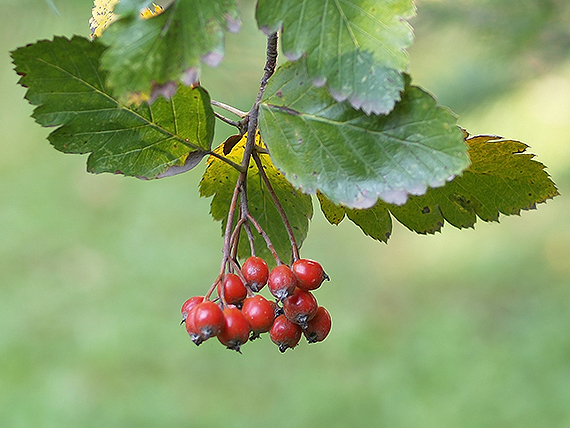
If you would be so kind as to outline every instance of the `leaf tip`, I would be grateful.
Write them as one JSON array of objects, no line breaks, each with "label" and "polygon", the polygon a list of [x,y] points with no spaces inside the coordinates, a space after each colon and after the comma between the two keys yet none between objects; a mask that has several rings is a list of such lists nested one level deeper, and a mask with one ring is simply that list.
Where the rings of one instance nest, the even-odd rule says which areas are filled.
[{"label": "leaf tip", "polygon": [[177,90],[177,83],[173,81],[169,81],[164,84],[154,84],[149,97],[148,102],[150,104],[157,100],[159,96],[163,96],[165,99],[169,99],[173,97]]},{"label": "leaf tip", "polygon": [[228,13],[226,13],[225,18],[227,30],[232,33],[238,33],[241,28],[241,21],[239,18],[235,17]]},{"label": "leaf tip", "polygon": [[387,203],[398,205],[403,205],[407,202],[408,198],[408,194],[405,190],[401,189],[391,189],[384,191],[379,194],[382,199]]},{"label": "leaf tip", "polygon": [[222,61],[224,57],[224,56],[223,52],[217,51],[212,51],[202,56],[202,60],[208,65],[212,67],[217,67]]},{"label": "leaf tip", "polygon": [[199,71],[197,68],[193,67],[188,69],[187,69],[182,73],[181,80],[183,84],[187,86],[191,86],[197,84],[199,81]]}]

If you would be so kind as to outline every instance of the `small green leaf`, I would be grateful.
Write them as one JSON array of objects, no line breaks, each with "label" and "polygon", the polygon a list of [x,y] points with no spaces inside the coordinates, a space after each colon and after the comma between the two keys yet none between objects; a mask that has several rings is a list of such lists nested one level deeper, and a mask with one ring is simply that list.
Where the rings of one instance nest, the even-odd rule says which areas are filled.
[{"label": "small green leaf", "polygon": [[[253,217],[257,220],[268,235],[281,259],[286,262],[290,261],[291,253],[291,245],[285,227],[269,193],[262,180],[255,163],[251,162],[248,170],[247,181],[248,203],[249,209]],[[291,225],[297,243],[299,247],[307,236],[309,221],[313,213],[311,197],[294,189],[291,185],[273,165],[268,155],[260,154],[265,171],[277,196],[281,202]],[[208,165],[200,184],[200,195],[206,197],[214,196],[211,203],[211,213],[214,219],[222,222],[222,231],[225,230],[232,195],[238,178],[239,172],[226,163],[215,157],[211,156],[208,160]],[[271,263],[272,257],[263,239],[252,226],[255,242],[256,254]],[[250,248],[246,234],[242,230],[238,250],[239,258],[247,258],[250,254]],[[245,141],[245,135],[241,142],[235,145],[227,157],[237,163],[241,162]],[[223,155],[223,144],[215,150],[219,155]]]},{"label": "small green leaf", "polygon": [[55,148],[66,153],[91,153],[87,162],[88,171],[96,173],[105,172],[120,173],[141,178],[158,178],[186,171],[196,165],[210,150],[214,131],[214,117],[207,92],[201,88],[183,88],[169,101],[160,99],[150,107],[146,104],[130,108],[121,105],[110,94],[105,84],[105,73],[99,70],[99,61],[105,46],[96,41],[92,42],[77,35],[70,40],[59,36],[52,41],[41,41],[16,50],[12,53],[17,73],[22,76],[19,83],[28,89],[26,97],[36,108],[32,116],[44,127],[59,127],[47,137]]},{"label": "small green leaf", "polygon": [[527,145],[518,141],[508,140],[493,136],[475,136],[466,139],[472,164],[463,174],[442,187],[428,190],[427,194],[420,196],[411,196],[405,205],[397,206],[379,201],[374,207],[364,210],[353,210],[333,205],[320,197],[321,207],[327,219],[334,225],[340,221],[330,221],[331,212],[336,212],[337,219],[340,209],[368,235],[378,240],[386,242],[391,232],[390,213],[401,223],[413,231],[423,234],[439,232],[446,221],[457,228],[473,227],[478,217],[485,221],[499,221],[499,215],[519,215],[521,210],[534,209],[536,205],[558,195],[556,187],[540,162],[533,160],[534,155],[525,153]]},{"label": "small green leaf", "polygon": [[437,106],[433,97],[416,87],[407,85],[401,101],[388,116],[369,116],[352,108],[348,103],[337,103],[324,88],[315,88],[304,71],[302,60],[282,66],[270,80],[260,107],[259,123],[260,131],[275,164],[295,187],[312,194],[319,190],[335,203],[354,208],[370,208],[380,197],[389,203],[404,204],[409,194],[424,194],[427,188],[441,186],[465,169],[470,164],[461,130],[455,125],[456,119],[450,112]]},{"label": "small green leaf", "polygon": [[413,31],[405,19],[414,15],[415,10],[411,0],[395,0],[379,2],[372,2],[365,0],[311,1],[307,0],[258,0],[256,16],[259,28],[269,34],[281,29],[283,52],[288,59],[294,61],[306,55],[308,73],[313,82],[319,86],[326,82],[332,96],[338,101],[348,100],[354,108],[363,109],[366,113],[385,114],[392,110],[404,87],[403,72],[407,69],[408,57],[405,49],[412,44]]},{"label": "small green leaf", "polygon": [[178,82],[190,85],[198,81],[201,61],[216,67],[224,57],[224,29],[235,32],[239,30],[240,24],[239,17],[234,0],[176,0],[162,13],[147,20],[139,14],[141,10],[151,2],[142,0],[131,0],[118,3],[115,11],[120,17],[103,32],[101,41],[110,46],[102,57],[102,67],[109,72],[108,82],[113,92],[122,101],[127,101],[134,96],[138,99],[153,101],[159,94],[169,97],[175,90]]}]

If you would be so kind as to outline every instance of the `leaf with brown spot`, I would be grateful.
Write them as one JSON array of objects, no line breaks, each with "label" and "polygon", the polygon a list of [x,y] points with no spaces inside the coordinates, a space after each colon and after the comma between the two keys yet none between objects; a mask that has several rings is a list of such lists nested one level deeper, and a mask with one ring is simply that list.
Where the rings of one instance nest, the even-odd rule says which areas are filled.
[{"label": "leaf with brown spot", "polygon": [[411,230],[421,234],[434,233],[440,231],[445,222],[459,228],[473,227],[478,217],[485,221],[498,221],[500,215],[518,215],[523,210],[535,209],[537,204],[542,203],[558,195],[558,191],[542,163],[534,160],[534,155],[525,152],[528,146],[521,142],[488,135],[482,135],[465,138],[472,164],[461,176],[448,183],[443,187],[430,189],[424,196],[410,196],[406,204],[399,206],[379,201],[373,208],[362,210],[355,210],[335,205],[320,194],[319,199],[325,217],[333,224],[339,224],[345,214],[368,235],[375,239],[387,242],[391,232],[391,215]]}]

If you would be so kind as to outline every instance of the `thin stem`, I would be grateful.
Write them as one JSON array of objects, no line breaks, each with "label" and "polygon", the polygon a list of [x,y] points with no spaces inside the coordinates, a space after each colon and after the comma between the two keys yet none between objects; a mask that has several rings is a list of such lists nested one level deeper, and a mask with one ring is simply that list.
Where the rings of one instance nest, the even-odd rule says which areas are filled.
[{"label": "thin stem", "polygon": [[224,234],[224,242],[222,250],[223,255],[222,260],[220,271],[220,277],[222,277],[225,271],[227,262],[230,257],[231,249],[231,233],[237,204],[237,200],[240,190],[240,179],[246,173],[240,173],[240,177],[237,182],[233,193],[228,214],[226,226]]},{"label": "thin stem", "polygon": [[250,251],[252,256],[255,256],[256,254],[254,242],[254,237],[250,227],[249,223],[246,222],[244,225],[250,246]]},{"label": "thin stem", "polygon": [[253,153],[253,158],[258,168],[260,176],[261,176],[275,205],[280,215],[285,227],[291,244],[292,256],[293,262],[299,259],[299,253],[297,244],[293,232],[291,225],[284,210],[284,209],[277,196],[263,167],[261,160],[256,152]]},{"label": "thin stem", "polygon": [[245,218],[241,217],[241,213],[240,215],[240,219],[236,225],[230,239],[230,246],[231,250],[230,255],[230,261],[236,258],[237,254],[239,239],[241,228],[246,222]]},{"label": "thin stem", "polygon": [[269,237],[266,233],[261,226],[250,213],[247,213],[247,219],[251,222],[258,232],[264,239],[268,248],[272,254],[278,266],[279,265],[283,264],[274,248],[274,247]]},{"label": "thin stem", "polygon": [[236,121],[231,120],[220,114],[214,111],[213,114],[214,112],[215,117],[223,121],[223,122],[232,126],[234,126],[240,129],[240,123]]},{"label": "thin stem", "polygon": [[214,290],[223,278],[223,274],[220,274],[216,279],[209,289],[204,298],[204,301],[210,300],[209,299]]},{"label": "thin stem", "polygon": [[214,101],[216,100],[212,100],[210,101],[211,105],[221,108],[241,118],[244,118],[248,113],[242,111],[232,106],[226,104],[222,102]]},{"label": "thin stem", "polygon": [[208,154],[226,163],[234,168],[240,172],[245,172],[245,168],[241,165],[234,162],[228,158],[217,153],[209,150]]}]

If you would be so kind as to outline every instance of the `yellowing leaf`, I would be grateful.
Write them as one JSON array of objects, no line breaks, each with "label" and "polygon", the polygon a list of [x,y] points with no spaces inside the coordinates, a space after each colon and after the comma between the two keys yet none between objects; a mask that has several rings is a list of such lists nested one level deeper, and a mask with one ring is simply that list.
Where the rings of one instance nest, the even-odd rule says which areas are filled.
[{"label": "yellowing leaf", "polygon": [[115,6],[120,0],[95,0],[92,10],[92,16],[89,21],[91,32],[91,38],[98,38],[109,25],[117,19],[117,15],[113,13]]},{"label": "yellowing leaf", "polygon": [[446,221],[457,228],[473,227],[478,217],[484,221],[499,221],[499,215],[519,215],[521,210],[533,209],[536,205],[558,195],[556,187],[546,172],[542,163],[533,160],[534,155],[526,153],[527,145],[518,141],[504,139],[494,136],[474,136],[465,138],[472,164],[463,174],[442,187],[429,189],[424,196],[410,196],[406,204],[399,206],[380,201],[372,208],[363,210],[351,209],[334,205],[322,195],[318,196],[326,218],[333,224],[339,224],[345,214],[368,235],[377,240],[388,241],[392,228],[392,216],[412,231],[423,234],[432,234],[440,230]]},{"label": "yellowing leaf", "polygon": [[158,15],[162,13],[164,9],[161,5],[154,3],[152,3],[152,9],[149,7],[145,8],[140,12],[140,16],[144,19],[148,19]]},{"label": "yellowing leaf", "polygon": [[[277,209],[260,175],[256,164],[251,160],[247,174],[247,187],[248,205],[250,213],[259,223],[268,235],[281,259],[288,262],[291,255],[291,246],[287,233]],[[259,154],[263,168],[275,192],[282,204],[291,225],[297,243],[299,247],[307,236],[309,221],[313,213],[311,197],[295,189],[275,167],[268,154]],[[207,167],[200,184],[200,195],[206,197],[213,197],[211,203],[211,215],[216,220],[222,221],[222,232],[225,228],[232,196],[239,173],[236,169],[214,156],[210,156],[207,163]],[[264,240],[254,231],[254,243],[257,255],[269,262],[273,259]],[[242,158],[246,139],[245,135],[241,140],[234,146],[227,156],[232,161],[239,164]],[[250,249],[246,233],[241,233],[238,249],[238,257],[244,258],[250,255]],[[223,157],[224,143],[214,150],[219,155]],[[255,144],[264,147],[258,134]]]}]

